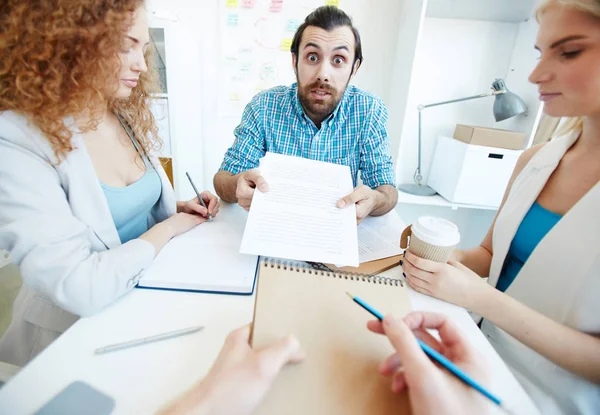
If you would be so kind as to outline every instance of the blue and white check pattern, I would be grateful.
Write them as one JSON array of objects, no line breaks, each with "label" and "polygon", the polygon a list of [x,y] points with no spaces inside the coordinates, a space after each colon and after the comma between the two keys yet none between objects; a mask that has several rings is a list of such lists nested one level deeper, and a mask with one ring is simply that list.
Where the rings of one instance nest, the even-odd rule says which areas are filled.
[{"label": "blue and white check pattern", "polygon": [[349,85],[338,107],[322,124],[320,129],[305,115],[297,95],[297,83],[290,86],[280,86],[258,93],[245,108],[241,122],[234,130],[235,141],[225,154],[220,170],[225,170],[235,174],[258,167],[259,161],[266,151],[350,166],[353,181],[355,188],[359,169],[363,183],[372,188],[384,185],[395,185],[395,176],[386,129],[388,117],[388,112],[383,102],[378,98],[353,86]]}]

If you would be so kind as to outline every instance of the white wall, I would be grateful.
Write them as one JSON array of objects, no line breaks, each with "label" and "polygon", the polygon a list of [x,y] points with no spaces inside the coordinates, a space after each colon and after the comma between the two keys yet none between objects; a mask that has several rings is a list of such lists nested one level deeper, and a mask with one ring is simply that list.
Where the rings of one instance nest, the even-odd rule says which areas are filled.
[{"label": "white wall", "polygon": [[537,116],[541,106],[539,100],[537,87],[528,81],[528,77],[536,65],[538,53],[534,51],[534,47],[539,25],[535,19],[530,19],[526,22],[519,23],[518,32],[513,53],[511,57],[509,69],[505,79],[507,86],[511,91],[517,93],[525,102],[529,110],[526,115],[511,118],[498,123],[494,123],[494,127],[504,129],[523,132],[529,135],[534,134],[533,128]]},{"label": "white wall", "polygon": [[537,0],[433,0],[428,0],[427,17],[435,17],[465,19],[474,20],[509,22],[519,23],[525,20],[531,16]]},{"label": "white wall", "polygon": [[396,50],[396,45],[399,39],[397,35],[402,13],[404,13],[403,5],[410,2],[394,0],[379,0],[374,8],[371,0],[343,0],[339,3],[343,10],[351,16],[361,35],[364,63],[359,70],[352,83],[357,86],[381,97],[389,107],[391,96],[390,86],[395,76]]},{"label": "white wall", "polygon": [[[202,83],[203,75],[210,65],[204,65],[200,57],[201,45],[208,40],[206,35],[215,19],[205,18],[216,12],[216,2],[184,0],[154,0],[147,3],[149,11],[156,10],[159,16],[166,16],[170,19],[154,18],[150,20],[151,27],[165,27],[165,35],[169,114],[169,121],[175,190],[179,198],[192,198],[193,192],[184,173],[188,170],[200,188],[205,181],[202,163],[205,153],[203,143],[203,116]],[[178,22],[170,21],[171,16]]]},{"label": "white wall", "polygon": [[390,140],[391,152],[396,162],[397,158],[407,104],[410,84],[414,71],[414,58],[422,31],[421,21],[423,21],[428,0],[412,0],[404,3],[401,12],[400,18],[396,26],[397,36],[396,50],[394,51],[395,61],[393,68],[393,74],[389,88],[390,93],[388,108],[390,116],[388,124],[388,133]]},{"label": "white wall", "polygon": [[[425,18],[419,43],[417,47],[413,72],[402,129],[398,160],[397,178],[399,183],[412,182],[412,178],[417,165],[418,105],[458,98],[488,92],[495,78],[504,78],[508,71],[519,27],[517,23],[511,23],[431,18]],[[493,126],[494,120],[492,111],[493,97],[480,99],[431,108],[423,110],[423,176],[427,178],[436,140],[439,135],[452,135],[457,123]]]}]

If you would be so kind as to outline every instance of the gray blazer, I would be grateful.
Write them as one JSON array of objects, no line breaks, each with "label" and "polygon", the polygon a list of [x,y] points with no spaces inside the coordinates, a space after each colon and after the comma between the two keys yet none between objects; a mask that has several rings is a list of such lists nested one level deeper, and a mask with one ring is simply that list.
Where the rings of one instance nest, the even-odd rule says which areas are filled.
[{"label": "gray blazer", "polygon": [[[14,304],[12,322],[0,343],[0,360],[22,366],[75,322],[79,316],[89,316],[99,311],[133,288],[154,259],[154,247],[146,241],[138,239],[121,244],[105,197],[81,136],[72,127],[74,148],[59,165],[49,142],[41,131],[23,116],[11,111],[0,112],[0,247],[9,251],[13,260],[20,268],[24,284]],[[149,227],[167,218],[176,212],[176,199],[169,181],[157,158],[152,155],[150,159],[158,172],[162,183],[162,195],[148,217]],[[66,119],[65,124],[71,128],[73,119]]]}]

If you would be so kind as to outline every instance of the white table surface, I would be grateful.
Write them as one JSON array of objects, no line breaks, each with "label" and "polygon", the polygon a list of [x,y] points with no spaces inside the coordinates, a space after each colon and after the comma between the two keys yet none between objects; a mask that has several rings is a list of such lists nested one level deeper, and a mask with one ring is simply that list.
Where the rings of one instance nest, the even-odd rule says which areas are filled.
[{"label": "white table surface", "polygon": [[[152,413],[187,389],[206,374],[217,355],[227,334],[234,329],[252,321],[255,296],[239,296],[136,289],[102,312],[92,317],[81,319],[4,386],[0,390],[0,414],[29,414],[41,407],[56,394],[73,381],[81,380],[112,397],[116,402],[114,414]],[[493,373],[492,391],[507,403],[514,413],[535,415],[538,411],[512,374],[496,353],[464,309],[409,290],[413,309],[441,312],[451,317],[461,328],[474,346],[487,356]],[[206,328],[198,333],[108,354],[96,356],[93,351],[101,346],[195,325],[202,325]],[[240,215],[239,209],[225,206],[218,220],[222,220],[231,214]],[[400,267],[385,272],[386,276],[397,277],[401,274]]]}]

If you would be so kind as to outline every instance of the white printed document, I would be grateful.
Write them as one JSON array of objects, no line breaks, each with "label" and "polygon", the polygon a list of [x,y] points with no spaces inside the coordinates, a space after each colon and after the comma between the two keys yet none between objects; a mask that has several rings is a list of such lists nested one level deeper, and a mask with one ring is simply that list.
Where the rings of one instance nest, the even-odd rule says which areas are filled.
[{"label": "white printed document", "polygon": [[255,191],[241,245],[240,252],[242,253],[298,260],[340,264],[355,266],[359,265],[356,219],[356,210],[354,205],[341,209],[336,206],[337,201],[353,191],[350,167],[273,153],[267,153],[260,163],[259,171],[269,185],[269,191],[265,192]]}]

